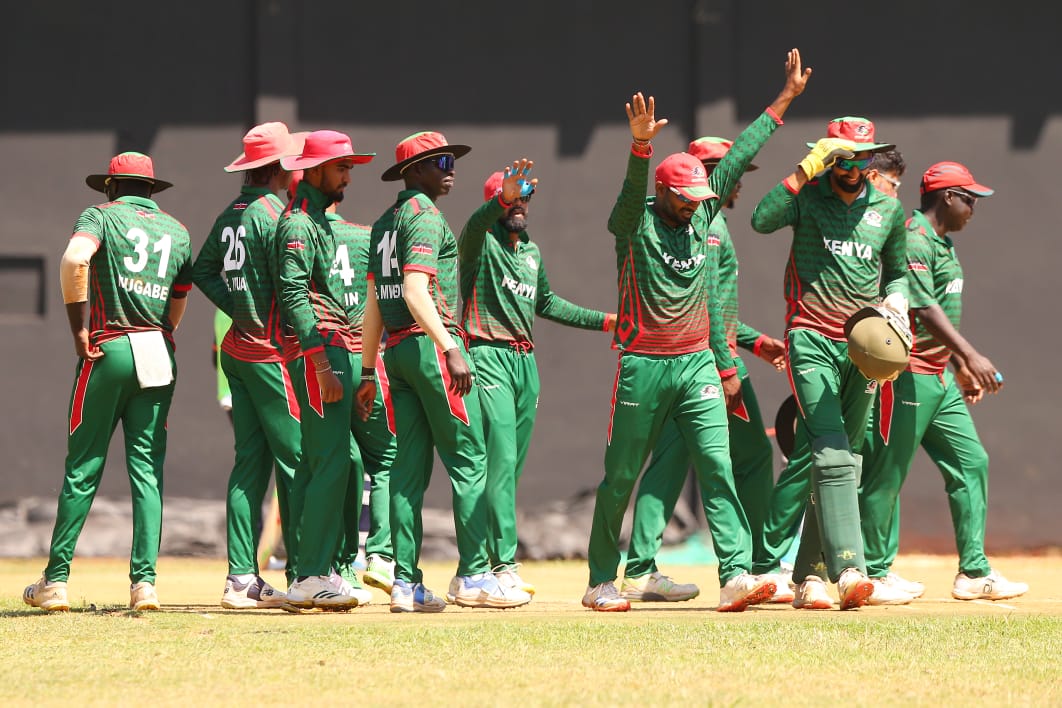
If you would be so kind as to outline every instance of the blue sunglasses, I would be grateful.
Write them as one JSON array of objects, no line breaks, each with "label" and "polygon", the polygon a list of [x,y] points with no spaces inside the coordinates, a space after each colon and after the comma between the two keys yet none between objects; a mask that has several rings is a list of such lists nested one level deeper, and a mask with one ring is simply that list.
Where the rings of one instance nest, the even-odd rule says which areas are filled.
[{"label": "blue sunglasses", "polygon": [[453,170],[455,166],[455,157],[451,154],[442,154],[425,159],[424,162],[431,164],[441,171],[445,172],[449,172]]},{"label": "blue sunglasses", "polygon": [[861,170],[865,169],[869,166],[873,159],[873,155],[862,160],[842,159],[837,159],[834,165],[845,171],[848,171],[854,168]]}]

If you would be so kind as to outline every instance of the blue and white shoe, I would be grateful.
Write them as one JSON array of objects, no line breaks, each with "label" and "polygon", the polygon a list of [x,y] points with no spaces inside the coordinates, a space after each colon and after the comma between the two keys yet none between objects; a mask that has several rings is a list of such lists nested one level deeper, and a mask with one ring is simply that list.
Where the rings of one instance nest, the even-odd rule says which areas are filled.
[{"label": "blue and white shoe", "polygon": [[394,613],[411,612],[427,612],[431,613],[443,611],[446,607],[446,603],[443,599],[438,597],[421,583],[412,583],[399,579],[395,579],[391,588],[390,612]]},{"label": "blue and white shoe", "polygon": [[448,602],[464,607],[512,608],[527,604],[532,599],[530,594],[518,588],[513,587],[507,588],[502,586],[491,571],[478,574],[463,576],[455,576],[451,581],[447,595]]}]

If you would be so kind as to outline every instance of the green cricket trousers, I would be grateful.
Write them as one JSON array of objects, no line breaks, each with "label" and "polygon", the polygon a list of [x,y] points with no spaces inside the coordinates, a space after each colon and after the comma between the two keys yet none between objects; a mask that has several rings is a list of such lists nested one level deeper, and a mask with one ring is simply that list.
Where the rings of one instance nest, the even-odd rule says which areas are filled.
[{"label": "green cricket trousers", "polygon": [[126,467],[130,483],[133,531],[129,576],[131,583],[155,582],[157,559],[161,541],[163,474],[167,442],[166,422],[175,386],[176,370],[172,343],[168,345],[175,380],[166,386],[140,389],[128,337],[122,336],[100,344],[104,356],[94,361],[79,359],[70,403],[68,423],[68,449],[63,486],[58,498],[57,514],[50,545],[49,560],[43,576],[49,581],[67,581],[76,545],[102,478],[110,441],[116,427],[121,421],[125,443]]}]

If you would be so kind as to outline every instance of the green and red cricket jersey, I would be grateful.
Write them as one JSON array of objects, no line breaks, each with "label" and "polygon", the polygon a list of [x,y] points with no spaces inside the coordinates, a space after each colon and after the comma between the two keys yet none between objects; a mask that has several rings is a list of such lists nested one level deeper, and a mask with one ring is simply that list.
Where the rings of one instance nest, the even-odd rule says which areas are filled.
[{"label": "green and red cricket jersey", "polygon": [[461,290],[463,304],[462,321],[464,329],[472,340],[519,342],[533,346],[532,329],[536,314],[564,325],[585,329],[605,331],[606,313],[581,307],[552,292],[539,247],[531,241],[526,231],[519,234],[515,244],[505,226],[499,222],[506,210],[498,196],[486,202],[475,211],[462,231],[458,244]]},{"label": "green and red cricket jersey", "polygon": [[767,234],[786,226],[793,226],[793,240],[785,277],[786,319],[787,329],[801,328],[815,331],[830,339],[845,341],[844,322],[861,307],[879,304],[883,294],[902,293],[906,298],[906,234],[903,208],[899,200],[879,192],[867,181],[863,192],[850,206],[833,192],[827,175],[809,182],[797,193],[793,193],[783,181],[766,194],[754,210],[751,223],[756,232]]},{"label": "green and red cricket jersey", "polygon": [[373,224],[369,252],[369,278],[374,284],[385,329],[388,333],[388,343],[391,347],[409,335],[423,333],[406,305],[403,294],[403,274],[406,270],[426,273],[430,277],[429,290],[443,325],[453,336],[463,336],[458,322],[457,241],[444,217],[429,197],[418,190],[408,189],[400,192],[396,202]]},{"label": "green and red cricket jersey", "polygon": [[195,283],[215,305],[233,320],[221,344],[221,349],[235,359],[250,362],[275,362],[284,360],[285,335],[281,325],[280,310],[275,289],[276,224],[285,204],[266,187],[244,186],[236,199],[225,208],[217,218],[195,261],[194,272]]},{"label": "green and red cricket jersey", "polygon": [[[950,236],[938,234],[921,211],[915,209],[907,223],[907,277],[909,289],[909,305],[912,310],[938,304],[952,325],[958,330],[962,311],[963,271]],[[907,370],[921,374],[940,374],[951,357],[951,350],[935,338],[916,316],[913,331],[914,341]]]},{"label": "green and red cricket jersey", "polygon": [[366,294],[368,285],[367,276],[369,245],[371,231],[370,227],[349,222],[337,213],[326,213],[336,240],[336,250],[330,274],[333,290],[339,293],[349,321],[355,347],[352,351],[360,352],[362,348],[362,336]]},{"label": "green and red cricket jersey", "polygon": [[725,214],[721,210],[710,223],[708,243],[710,247],[717,247],[718,267],[716,276],[718,282],[717,289],[728,347],[735,358],[738,354],[738,347],[757,353],[757,346],[764,334],[740,321],[738,302],[738,280],[739,264],[729,230]]},{"label": "green and red cricket jersey", "polygon": [[324,210],[330,203],[326,196],[303,179],[298,185],[294,199],[288,204],[277,223],[276,242],[279,263],[277,290],[285,323],[293,328],[303,354],[309,354],[328,345],[356,351],[355,344],[341,294],[330,277],[337,245],[334,233]]},{"label": "green and red cricket jersey", "polygon": [[[696,210],[690,224],[671,228],[660,219],[652,208],[652,199],[645,198],[649,175],[649,156],[631,150],[624,186],[608,220],[609,231],[614,234],[619,278],[618,319],[613,346],[624,351],[658,355],[681,354],[713,349],[720,372],[733,370],[733,362],[728,350],[715,277],[717,259],[709,257],[709,224],[722,207],[718,198],[707,200],[703,209]],[[778,122],[765,112],[741,133],[709,178],[709,185],[716,194],[729,194],[753,158],[777,127]]]},{"label": "green and red cricket jersey", "polygon": [[114,201],[87,208],[79,215],[73,233],[94,239],[99,247],[90,261],[89,322],[90,341],[96,346],[133,331],[161,330],[172,344],[173,325],[169,317],[170,299],[174,292],[188,292],[193,284],[191,246],[188,230],[174,217],[160,209],[152,199],[123,195]]}]

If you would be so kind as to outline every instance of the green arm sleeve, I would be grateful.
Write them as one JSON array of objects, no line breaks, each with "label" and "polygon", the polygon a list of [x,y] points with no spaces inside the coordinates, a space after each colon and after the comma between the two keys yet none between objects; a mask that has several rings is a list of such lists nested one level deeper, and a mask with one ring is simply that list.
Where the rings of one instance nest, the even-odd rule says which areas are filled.
[{"label": "green arm sleeve", "polygon": [[474,288],[485,239],[491,227],[506,212],[498,198],[493,198],[477,208],[463,228],[458,241],[459,268],[462,297],[469,297]]},{"label": "green arm sleeve", "polygon": [[618,242],[627,242],[638,227],[645,213],[646,191],[648,182],[649,162],[650,155],[641,155],[631,150],[627,170],[620,194],[608,220],[608,229],[616,238]]},{"label": "green arm sleeve", "polygon": [[233,299],[222,274],[223,268],[223,259],[222,248],[216,226],[212,230],[203,244],[193,266],[193,282],[216,307],[230,317],[233,313]]},{"label": "green arm sleeve", "polygon": [[898,213],[894,220],[890,233],[883,246],[881,259],[882,269],[882,287],[885,294],[900,293],[908,300],[907,266],[906,256],[907,246],[907,231],[904,224],[902,213]]},{"label": "green arm sleeve", "polygon": [[[797,202],[796,195],[787,188],[784,183],[779,183],[769,191],[757,205],[754,210],[751,221],[752,228],[758,233],[765,234],[770,234],[784,227],[796,224],[797,208]],[[811,188],[806,184],[804,189]]]},{"label": "green arm sleeve", "polygon": [[308,287],[311,277],[315,249],[314,228],[308,216],[292,213],[278,223],[277,234],[277,246],[280,251],[279,259],[278,292],[283,314],[287,322],[293,326],[303,351],[309,351],[323,346],[323,340],[316,326],[317,322],[310,300]]},{"label": "green arm sleeve", "polygon": [[706,203],[710,221],[727,201],[729,196],[746,171],[752,161],[778,127],[777,121],[765,111],[744,129],[736,139],[730,149],[709,176],[709,185],[720,198],[716,200],[708,200],[715,203],[710,205]]},{"label": "green arm sleeve", "polygon": [[764,334],[760,331],[740,321],[737,330],[737,345],[743,349],[752,352],[758,339]]},{"label": "green arm sleeve", "polygon": [[536,313],[545,318],[567,326],[584,329],[604,331],[606,313],[582,307],[568,301],[553,292],[549,283],[544,262],[540,259],[538,271],[538,285],[537,290]]},{"label": "green arm sleeve", "polygon": [[716,367],[721,372],[726,372],[736,367],[726,338],[726,330],[720,290],[718,258],[709,259],[707,275],[708,279],[709,295],[708,304],[710,345],[716,361]]}]

